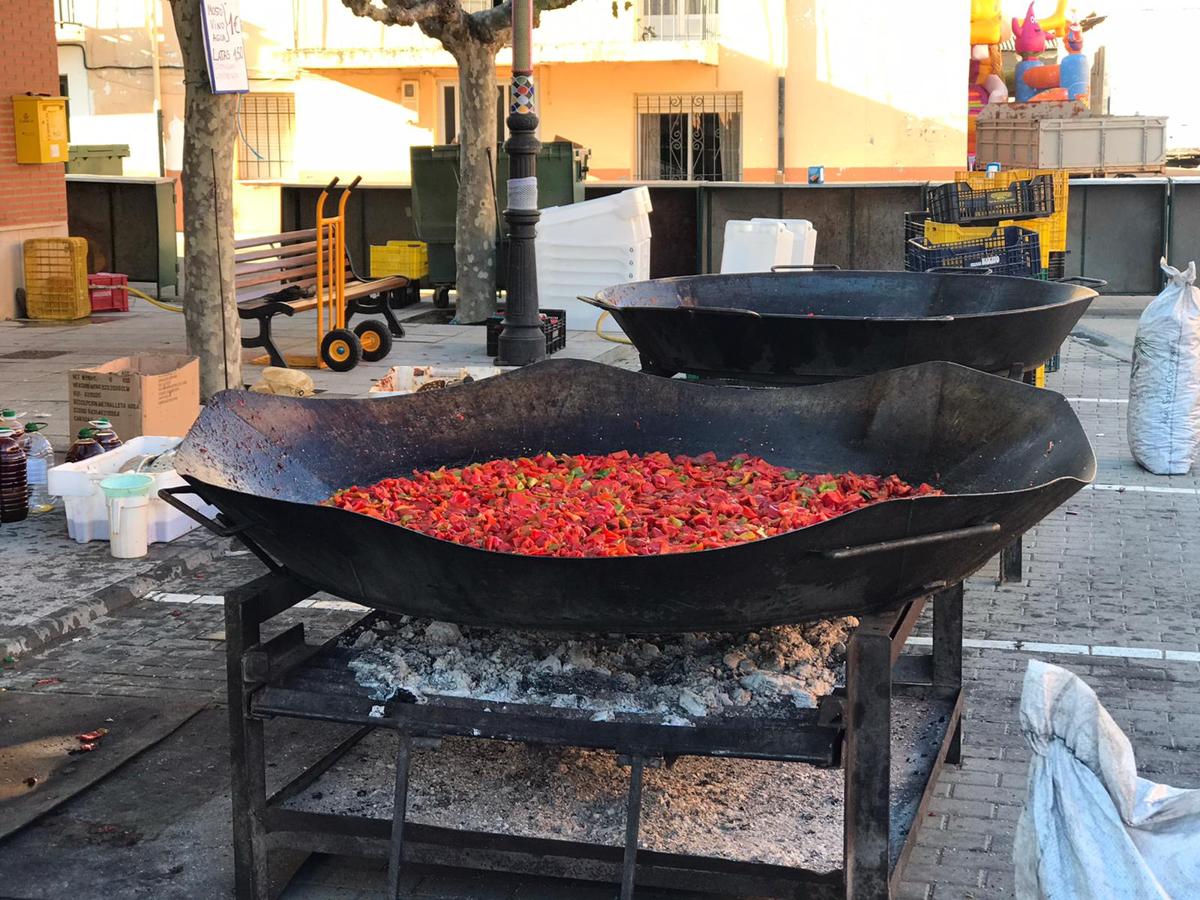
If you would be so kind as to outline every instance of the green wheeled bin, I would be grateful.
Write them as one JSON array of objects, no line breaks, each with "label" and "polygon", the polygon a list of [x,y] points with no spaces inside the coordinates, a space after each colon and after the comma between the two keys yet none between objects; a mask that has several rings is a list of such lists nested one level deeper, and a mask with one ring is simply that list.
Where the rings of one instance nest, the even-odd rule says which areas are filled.
[{"label": "green wheeled bin", "polygon": [[[413,146],[410,151],[413,194],[413,216],[418,237],[429,245],[429,283],[434,286],[434,304],[442,309],[448,305],[449,293],[456,280],[455,229],[459,176],[459,145]],[[583,201],[589,151],[569,141],[554,141],[542,144],[537,161],[539,208],[566,205]],[[496,188],[498,219],[497,226],[500,243],[499,262],[505,260],[506,226],[501,215],[507,203],[508,155],[501,145],[497,152],[497,173]],[[504,287],[504,266],[500,265],[499,286]]]}]

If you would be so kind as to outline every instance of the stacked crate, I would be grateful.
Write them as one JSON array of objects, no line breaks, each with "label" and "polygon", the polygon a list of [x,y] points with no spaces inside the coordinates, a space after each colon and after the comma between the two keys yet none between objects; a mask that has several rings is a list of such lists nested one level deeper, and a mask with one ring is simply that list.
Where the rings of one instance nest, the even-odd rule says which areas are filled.
[{"label": "stacked crate", "polygon": [[1044,278],[1050,262],[1049,252],[1041,245],[1046,222],[1029,227],[1030,221],[1049,220],[1062,223],[1065,242],[1065,210],[1061,219],[1053,220],[1056,209],[1056,184],[1054,174],[1023,173],[1025,178],[1014,177],[1019,173],[1004,173],[1001,177],[983,181],[974,178],[980,173],[959,173],[961,179],[931,188],[927,193],[927,209],[920,214],[910,214],[906,230],[905,263],[908,270],[923,271],[938,268],[986,269],[995,274]]},{"label": "stacked crate", "polygon": [[[926,210],[906,214],[905,237],[905,269],[924,272],[935,268],[987,269],[996,274],[1054,280],[1064,277],[1067,248],[1068,173],[1064,171],[1019,170],[958,172],[952,182],[928,189]],[[1046,371],[1058,370],[1059,354],[1047,362]]]},{"label": "stacked crate", "polygon": [[96,273],[88,275],[88,287],[91,312],[105,312],[112,311],[129,312],[128,276],[114,273]]}]

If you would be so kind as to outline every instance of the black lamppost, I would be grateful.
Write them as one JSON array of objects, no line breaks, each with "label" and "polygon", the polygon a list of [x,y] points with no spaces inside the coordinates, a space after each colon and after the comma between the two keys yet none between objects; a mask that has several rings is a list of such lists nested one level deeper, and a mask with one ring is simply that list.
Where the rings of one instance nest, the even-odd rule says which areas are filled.
[{"label": "black lamppost", "polygon": [[546,354],[545,338],[540,326],[535,251],[536,226],[540,218],[537,199],[536,159],[540,144],[535,133],[538,124],[531,54],[533,18],[533,0],[513,0],[513,50],[508,125],[510,136],[506,144],[509,158],[508,207],[503,213],[509,228],[509,253],[506,306],[503,330],[499,336],[497,365],[522,366],[542,360]]}]

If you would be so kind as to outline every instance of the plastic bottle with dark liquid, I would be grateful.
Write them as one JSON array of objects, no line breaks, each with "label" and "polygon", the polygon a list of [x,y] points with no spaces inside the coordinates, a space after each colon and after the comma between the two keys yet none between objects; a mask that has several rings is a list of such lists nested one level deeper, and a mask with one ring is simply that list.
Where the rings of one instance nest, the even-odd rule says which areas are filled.
[{"label": "plastic bottle with dark liquid", "polygon": [[108,419],[90,420],[88,424],[92,427],[95,439],[104,453],[122,446],[123,442],[116,433]]},{"label": "plastic bottle with dark liquid", "polygon": [[71,446],[66,453],[65,462],[70,463],[79,462],[100,455],[105,451],[95,439],[93,429],[85,428],[79,431],[77,440]]},{"label": "plastic bottle with dark liquid", "polygon": [[0,523],[20,522],[28,517],[28,496],[26,456],[10,427],[0,427]]}]

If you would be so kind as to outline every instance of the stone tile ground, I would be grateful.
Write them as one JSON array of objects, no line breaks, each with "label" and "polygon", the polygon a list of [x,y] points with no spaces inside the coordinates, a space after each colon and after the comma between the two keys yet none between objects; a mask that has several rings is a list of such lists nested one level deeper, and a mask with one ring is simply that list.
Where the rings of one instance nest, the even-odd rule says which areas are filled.
[{"label": "stone tile ground", "polygon": [[[1026,536],[1025,579],[1020,584],[997,586],[993,574],[984,571],[967,585],[965,634],[969,641],[1035,641],[1086,645],[1088,653],[1052,654],[988,647],[968,649],[965,665],[968,695],[963,766],[945,768],[900,894],[907,898],[1002,898],[1012,896],[1011,837],[1024,792],[1028,753],[1018,727],[1017,706],[1025,662],[1034,655],[1074,670],[1089,682],[1134,744],[1143,776],[1179,786],[1200,787],[1200,663],[1193,658],[1136,658],[1136,652],[1200,652],[1195,594],[1200,586],[1200,562],[1190,554],[1190,538],[1200,521],[1200,488],[1194,476],[1164,479],[1141,472],[1126,457],[1123,403],[1128,387],[1128,367],[1117,341],[1106,344],[1071,342],[1061,371],[1049,383],[1073,401],[1099,457],[1098,489],[1083,491]],[[216,605],[139,602],[99,618],[53,646],[33,654],[0,675],[0,688],[161,697],[183,695],[223,702],[222,610]],[[545,898],[566,896],[562,884],[417,870],[407,880],[406,895],[423,898]],[[377,864],[317,856],[302,869],[285,896],[293,899],[380,897],[383,873]],[[158,589],[188,594],[218,594],[256,571],[257,563],[244,556],[211,562],[162,580]],[[348,610],[294,610],[288,621],[304,620],[313,638],[334,633],[357,616]],[[604,889],[570,888],[569,896],[608,896]],[[60,684],[33,687],[43,677],[58,677]],[[97,896],[81,881],[79,897]]]}]

